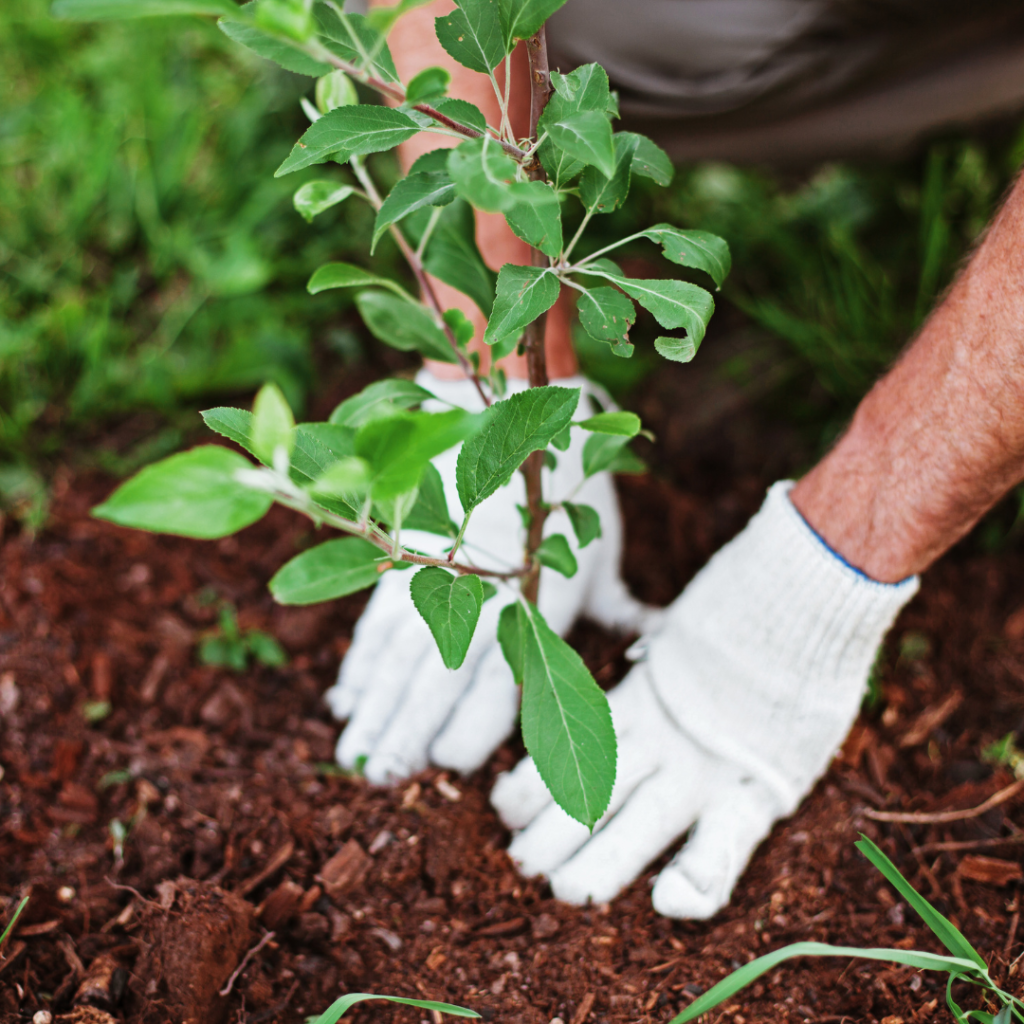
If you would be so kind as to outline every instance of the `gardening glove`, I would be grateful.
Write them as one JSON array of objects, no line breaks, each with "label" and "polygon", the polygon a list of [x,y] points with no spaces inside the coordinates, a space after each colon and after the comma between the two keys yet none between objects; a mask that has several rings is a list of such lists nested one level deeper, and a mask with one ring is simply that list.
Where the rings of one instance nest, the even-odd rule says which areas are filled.
[{"label": "gardening glove", "polygon": [[724,906],[752,854],[775,821],[792,813],[827,767],[857,715],[877,649],[899,611],[918,589],[917,576],[892,585],[873,581],[834,554],[803,519],[789,499],[790,481],[771,487],[764,504],[745,529],[713,557],[669,609],[659,629],[633,647],[646,647],[643,659],[609,695],[618,744],[617,776],[608,811],[592,834],[554,804],[529,757],[496,781],[491,800],[506,825],[517,832],[508,852],[525,875],[546,875],[556,897],[578,904],[609,901],[689,829],[689,841],[659,875],[652,890],[655,910],[673,918],[708,918]]},{"label": "gardening glove", "polygon": [[[432,764],[465,772],[475,771],[514,730],[520,695],[495,638],[500,609],[515,597],[512,588],[500,585],[498,595],[485,602],[474,637],[463,665],[453,672],[444,666],[433,638],[409,595],[410,572],[390,571],[382,577],[356,627],[352,644],[342,663],[337,683],[325,695],[335,718],[349,721],[337,742],[337,763],[349,769],[362,764],[367,779],[378,784],[397,781]],[[544,494],[551,500],[569,499],[592,506],[600,515],[603,536],[580,550],[566,513],[557,511],[548,518],[544,534],[565,534],[578,562],[578,571],[569,579],[550,569],[542,570],[539,608],[553,630],[564,635],[582,614],[606,626],[634,632],[649,628],[660,613],[632,599],[620,578],[621,520],[611,475],[602,472],[583,482],[581,451],[587,435],[574,429],[569,450],[557,453],[557,468],[543,471]],[[526,503],[523,477],[516,472],[510,483],[475,509],[459,554],[480,566],[501,569],[521,566],[525,531],[517,506]],[[449,404],[478,412],[483,402],[470,380],[442,381],[423,369],[416,381]],[[452,520],[462,522],[456,487],[456,449],[433,460],[443,480]],[[432,534],[403,530],[402,541],[410,547],[439,557],[451,542]],[[579,377],[557,381],[560,386],[583,388],[579,417],[591,416],[587,395],[597,393],[595,386]],[[510,390],[526,388],[526,382],[511,381]],[[445,408],[439,403],[426,403],[425,408]]]}]

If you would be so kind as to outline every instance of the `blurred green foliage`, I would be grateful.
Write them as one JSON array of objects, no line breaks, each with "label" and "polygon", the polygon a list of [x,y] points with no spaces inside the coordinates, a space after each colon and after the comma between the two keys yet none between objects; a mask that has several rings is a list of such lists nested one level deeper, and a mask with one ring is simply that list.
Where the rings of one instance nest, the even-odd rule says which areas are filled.
[{"label": "blurred green foliage", "polygon": [[[782,341],[790,356],[771,391],[778,412],[804,422],[824,446],[833,438],[858,401],[916,331],[997,208],[1000,199],[1024,160],[1024,133],[1004,131],[986,139],[952,138],[937,141],[916,157],[898,162],[830,163],[800,177],[719,164],[682,167],[668,190],[635,188],[623,210],[598,222],[589,240],[593,248],[631,224],[664,221],[714,232],[730,241],[734,270],[722,294],[769,334]],[[730,367],[740,379],[754,371],[752,364]],[[651,258],[651,248],[640,242],[634,253]]]},{"label": "blurred green foliage", "polygon": [[166,413],[205,394],[250,390],[273,379],[300,409],[312,379],[310,340],[338,308],[338,299],[310,299],[303,288],[310,266],[364,250],[371,223],[361,204],[346,204],[309,227],[292,208],[291,195],[301,180],[275,181],[272,172],[308,123],[296,102],[313,82],[278,70],[226,40],[211,21],[176,19],[84,26],[52,21],[45,0],[0,6],[0,386],[0,461],[40,462],[110,418],[142,407]]}]

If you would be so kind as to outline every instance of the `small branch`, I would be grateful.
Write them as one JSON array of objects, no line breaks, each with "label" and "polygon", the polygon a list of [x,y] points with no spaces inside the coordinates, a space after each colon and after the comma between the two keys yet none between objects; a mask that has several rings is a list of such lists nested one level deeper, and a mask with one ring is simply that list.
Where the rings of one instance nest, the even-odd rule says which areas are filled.
[{"label": "small branch", "polygon": [[1021,779],[999,791],[976,807],[967,810],[927,813],[874,811],[868,808],[861,812],[866,817],[876,821],[912,824],[940,824],[976,818],[1011,799],[1024,789],[1024,779]]},{"label": "small branch", "polygon": [[472,514],[472,510],[464,515],[463,521],[460,527],[453,546],[448,556],[448,562],[453,562],[456,554],[462,542]]},{"label": "small branch", "polygon": [[[539,591],[540,567],[534,556],[543,539],[543,531],[548,512],[543,499],[542,478],[544,451],[537,451],[528,456],[521,469],[525,481],[527,504],[530,520],[527,532],[526,555],[529,573],[523,582],[521,590],[524,599],[536,604]],[[545,30],[543,26],[538,33],[527,40],[531,92],[530,129],[531,150],[535,151],[538,134],[538,124],[551,91]],[[546,312],[528,325],[524,335],[529,383],[530,387],[542,387],[548,384],[545,344]],[[539,161],[533,159],[526,168],[531,180],[545,181],[545,175]],[[547,257],[535,248],[531,248],[531,266],[548,267],[550,263]]]},{"label": "small branch", "polygon": [[[308,499],[304,504],[300,498],[282,491],[273,491],[273,497],[282,505],[335,528],[342,532],[365,540],[377,547],[393,562],[404,562],[415,565],[440,567],[454,571],[461,575],[474,575],[502,580],[509,580],[529,575],[530,566],[507,571],[491,570],[463,563],[451,562],[447,559],[420,555],[402,548],[395,555],[393,539],[373,524],[364,526],[319,506],[313,507]],[[382,571],[389,566],[382,566]]]},{"label": "small branch", "polygon": [[[397,225],[392,224],[389,229],[391,234],[415,276],[421,292],[434,313],[439,325],[450,345],[463,372],[468,379],[472,380],[486,408],[492,404],[491,400],[484,390],[481,380],[459,346],[453,332],[443,318],[443,310],[425,270],[422,259],[418,253],[414,251]],[[362,160],[358,157],[352,157],[350,163],[357,178],[363,186],[374,209],[379,210],[383,202],[379,193]]]},{"label": "small branch", "polygon": [[[387,83],[355,65],[342,59],[318,43],[299,48],[315,59],[342,71],[378,92],[386,98],[400,104],[405,103],[405,89],[399,84]],[[479,138],[486,134],[467,126],[442,113],[432,106],[425,103],[412,104],[415,110],[428,116],[462,136],[470,139]],[[498,140],[506,153],[518,162],[522,162],[526,153],[517,146],[503,139]]]},{"label": "small branch", "polygon": [[276,937],[276,932],[270,931],[265,934],[259,942],[246,953],[242,961],[236,969],[231,975],[223,988],[219,991],[219,995],[223,997],[230,995],[234,985],[253,958],[270,942]]},{"label": "small branch", "polygon": [[567,261],[576,245],[582,236],[584,231],[593,215],[593,210],[588,210],[577,230],[567,247],[563,251],[562,260]]}]

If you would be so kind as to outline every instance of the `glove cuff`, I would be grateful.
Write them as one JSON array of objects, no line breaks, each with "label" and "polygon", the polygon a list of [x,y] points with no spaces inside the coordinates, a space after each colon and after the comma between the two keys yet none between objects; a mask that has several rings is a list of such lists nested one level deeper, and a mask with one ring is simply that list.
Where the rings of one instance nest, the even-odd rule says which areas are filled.
[{"label": "glove cuff", "polygon": [[650,646],[650,671],[654,688],[680,727],[708,749],[746,765],[774,789],[786,814],[824,771],[856,715],[880,643],[901,609],[919,589],[916,575],[894,585],[874,581],[836,555],[804,520],[789,498],[792,480],[773,484],[762,507],[745,529],[713,557],[671,608],[662,634]]}]

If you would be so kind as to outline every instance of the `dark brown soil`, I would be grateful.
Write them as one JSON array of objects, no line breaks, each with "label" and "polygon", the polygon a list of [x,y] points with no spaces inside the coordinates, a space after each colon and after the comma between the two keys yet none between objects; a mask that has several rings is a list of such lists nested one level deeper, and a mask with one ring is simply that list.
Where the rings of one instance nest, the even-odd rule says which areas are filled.
[{"label": "dark brown soil", "polygon": [[[109,491],[110,480],[87,474],[62,479],[51,526],[32,544],[7,526],[0,558],[0,922],[26,893],[31,902],[0,963],[0,1021],[28,1020],[43,1007],[81,1021],[300,1021],[348,990],[452,1000],[508,1024],[665,1022],[711,984],[756,955],[797,940],[938,950],[927,930],[852,848],[860,831],[877,840],[918,888],[954,919],[1014,992],[1021,990],[1012,963],[1024,948],[1019,923],[1024,797],[945,826],[874,822],[866,811],[974,808],[1013,780],[981,762],[980,750],[1024,722],[1024,555],[1012,548],[988,555],[967,544],[933,569],[888,641],[881,708],[858,724],[841,757],[794,818],[776,827],[742,879],[732,905],[710,922],[671,922],[653,914],[648,895],[657,865],[611,905],[578,909],[555,902],[543,883],[519,878],[503,852],[509,838],[486,803],[494,775],[517,761],[521,748],[509,744],[470,780],[427,773],[394,791],[375,789],[330,767],[337,729],[322,704],[366,595],[300,611],[275,608],[264,586],[273,571],[311,536],[305,524],[280,509],[236,538],[206,544],[134,533],[89,519],[87,509]],[[766,484],[803,458],[791,432],[766,428],[727,402],[694,432],[700,409],[676,399],[680,382],[669,373],[648,386],[639,407],[660,437],[654,476],[620,481],[628,526],[627,574],[638,596],[664,604],[757,506]],[[943,978],[880,963],[804,960],[776,969],[709,1019],[724,1022],[944,1021]],[[234,602],[243,627],[271,631],[289,649],[288,667],[234,672],[199,665],[194,645],[217,617],[203,592]],[[572,637],[603,686],[622,678],[626,642],[583,623]],[[414,1023],[424,1013],[372,1003],[352,1011],[353,1018]],[[240,961],[270,930],[273,934],[233,979]]]}]

